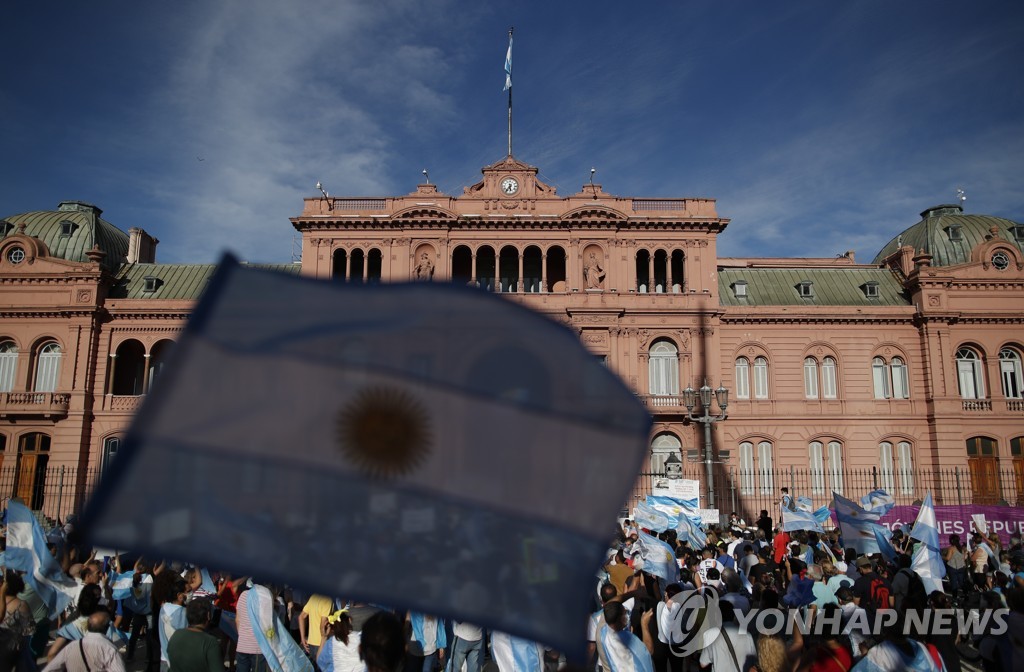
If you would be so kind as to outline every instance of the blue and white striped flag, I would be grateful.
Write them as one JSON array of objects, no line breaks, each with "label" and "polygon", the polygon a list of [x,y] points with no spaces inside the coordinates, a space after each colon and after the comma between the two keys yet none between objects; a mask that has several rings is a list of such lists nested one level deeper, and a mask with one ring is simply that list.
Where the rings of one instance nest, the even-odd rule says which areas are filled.
[{"label": "blue and white striped flag", "polygon": [[604,624],[599,635],[600,644],[605,654],[605,658],[610,668],[610,672],[653,672],[653,663],[651,655],[641,640],[627,629],[618,632]]},{"label": "blue and white striped flag", "polygon": [[943,590],[942,579],[945,575],[945,566],[938,550],[930,547],[926,542],[922,542],[914,553],[912,560],[912,570],[917,573],[922,580],[928,593]]},{"label": "blue and white striped flag", "polygon": [[861,498],[860,503],[861,507],[867,511],[883,516],[896,506],[894,498],[882,489],[877,489],[868,493]]},{"label": "blue and white striped flag", "polygon": [[928,492],[920,508],[912,529],[910,533],[910,537],[920,541],[938,554],[940,550],[937,523],[931,492]]},{"label": "blue and white striped flag", "polygon": [[[228,258],[211,279],[162,374],[162,382],[139,409],[118,455],[82,520],[93,542],[157,557],[176,557],[304,590],[456,618],[545,643],[578,659],[585,656],[577,625],[586,620],[591,578],[607,547],[607,523],[616,516],[648,454],[650,415],[628,387],[584,348],[575,333],[548,318],[493,294],[442,283],[347,285],[243,267]],[[460,599],[467,584],[489,590],[488,601]],[[412,547],[426,559],[409,565],[407,552]],[[351,539],[374,539],[352,554]],[[450,540],[471,539],[453,556]]]},{"label": "blue and white striped flag", "polygon": [[673,549],[665,542],[641,531],[638,535],[638,543],[640,550],[640,557],[643,563],[643,571],[663,579],[670,584],[679,581],[679,569]]},{"label": "blue and white striped flag", "polygon": [[662,510],[671,515],[678,516],[682,510],[697,511],[699,503],[698,498],[685,499],[664,495],[648,495],[646,499],[647,503],[655,508]]},{"label": "blue and white striped flag", "polygon": [[504,65],[505,75],[505,85],[503,91],[511,90],[512,84],[512,34],[510,30],[509,41]]},{"label": "blue and white striped flag", "polygon": [[879,548],[875,538],[874,526],[879,518],[878,514],[866,511],[857,503],[843,497],[837,493],[833,492],[833,503],[837,520],[842,536],[844,548],[853,548],[860,554],[870,554],[879,552]]},{"label": "blue and white striped flag", "polygon": [[75,600],[80,589],[75,581],[64,573],[49,551],[44,533],[37,519],[25,505],[13,499],[7,502],[7,538],[5,556],[5,567],[26,573],[24,578],[46,605],[50,616],[54,617]]},{"label": "blue and white striped flag", "polygon": [[247,606],[254,636],[271,672],[314,672],[314,666],[280,620],[275,612],[273,595],[265,586],[255,585],[248,591]]},{"label": "blue and white striped flag", "polygon": [[813,512],[813,502],[811,498],[806,496],[798,496],[795,500],[795,507],[797,511],[802,511],[810,513]]},{"label": "blue and white striped flag", "polygon": [[656,532],[663,532],[675,525],[678,521],[670,519],[663,511],[655,509],[643,502],[638,502],[635,512],[634,517],[635,522],[641,527]]},{"label": "blue and white striped flag", "polygon": [[684,514],[679,517],[677,527],[675,528],[679,539],[687,542],[692,549],[703,549],[707,544],[707,537],[706,533],[702,528],[700,520],[695,521],[692,517]]},{"label": "blue and white striped flag", "polygon": [[817,521],[821,524],[828,520],[831,516],[831,511],[827,505],[819,508],[812,512],[812,514]]},{"label": "blue and white striped flag", "polygon": [[897,553],[891,542],[892,532],[882,525],[875,523],[871,523],[873,532],[879,551],[885,559],[891,562],[895,561]]},{"label": "blue and white striped flag", "polygon": [[110,585],[112,590],[112,599],[117,600],[124,600],[131,596],[133,585],[134,569],[123,573],[113,575]]},{"label": "blue and white striped flag", "polygon": [[820,532],[824,532],[822,525],[817,519],[813,512],[805,510],[782,510],[782,519],[783,529],[788,532],[798,530],[804,530]]},{"label": "blue and white striped flag", "polygon": [[495,631],[491,633],[491,654],[500,672],[544,672],[544,647],[535,642],[515,637],[502,632]]}]

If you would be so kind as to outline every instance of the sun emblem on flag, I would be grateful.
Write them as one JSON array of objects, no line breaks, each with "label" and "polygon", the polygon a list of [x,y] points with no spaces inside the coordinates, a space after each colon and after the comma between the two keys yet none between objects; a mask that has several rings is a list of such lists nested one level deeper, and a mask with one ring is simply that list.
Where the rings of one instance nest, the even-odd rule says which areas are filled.
[{"label": "sun emblem on flag", "polygon": [[429,455],[432,439],[428,414],[423,404],[410,393],[394,388],[373,388],[361,393],[339,411],[336,418],[337,439],[342,452],[352,465],[372,476],[384,478],[405,475],[421,465]]}]

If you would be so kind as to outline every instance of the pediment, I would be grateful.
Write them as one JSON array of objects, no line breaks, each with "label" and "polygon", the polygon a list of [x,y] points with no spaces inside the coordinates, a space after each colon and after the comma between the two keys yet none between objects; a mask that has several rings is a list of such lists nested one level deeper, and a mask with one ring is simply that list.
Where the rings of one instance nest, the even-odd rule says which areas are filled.
[{"label": "pediment", "polygon": [[439,220],[454,220],[458,219],[457,214],[447,209],[434,205],[415,205],[396,212],[392,217],[393,220],[430,219]]},{"label": "pediment", "polygon": [[562,215],[561,220],[566,221],[594,220],[601,221],[608,221],[625,222],[628,218],[622,213],[618,211],[604,206],[598,205],[588,204],[569,211]]},{"label": "pediment", "polygon": [[531,172],[535,174],[538,170],[538,168],[520,161],[509,155],[503,159],[482,169],[484,173],[496,171],[527,172]]}]

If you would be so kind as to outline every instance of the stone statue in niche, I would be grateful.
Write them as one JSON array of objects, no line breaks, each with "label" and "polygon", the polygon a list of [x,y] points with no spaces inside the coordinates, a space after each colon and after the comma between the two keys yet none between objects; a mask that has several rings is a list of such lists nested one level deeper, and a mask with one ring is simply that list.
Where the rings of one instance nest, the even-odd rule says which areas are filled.
[{"label": "stone statue in niche", "polygon": [[605,273],[595,252],[591,252],[586,261],[584,268],[584,275],[587,289],[601,289]]},{"label": "stone statue in niche", "polygon": [[434,271],[434,265],[428,252],[422,252],[420,255],[420,260],[414,270],[414,276],[417,281],[431,281]]}]

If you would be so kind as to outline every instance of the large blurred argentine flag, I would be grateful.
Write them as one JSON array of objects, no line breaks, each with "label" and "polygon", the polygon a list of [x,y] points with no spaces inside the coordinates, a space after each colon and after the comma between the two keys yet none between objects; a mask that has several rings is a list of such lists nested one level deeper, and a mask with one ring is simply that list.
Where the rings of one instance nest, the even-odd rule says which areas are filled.
[{"label": "large blurred argentine flag", "polygon": [[588,600],[615,521],[646,454],[650,417],[631,391],[583,347],[572,331],[511,301],[473,289],[429,284],[350,286],[247,268],[225,257],[184,330],[171,361],[136,416],[117,459],[88,508],[83,522],[95,543],[255,575],[260,582],[280,582],[322,593],[451,617],[532,639],[582,658]]}]

